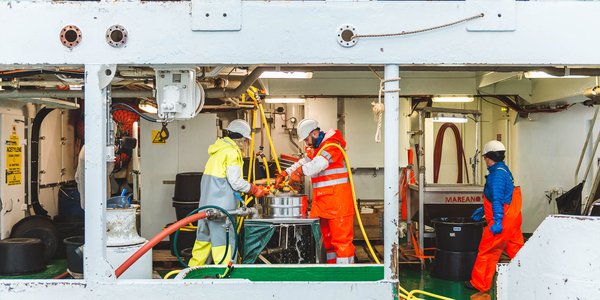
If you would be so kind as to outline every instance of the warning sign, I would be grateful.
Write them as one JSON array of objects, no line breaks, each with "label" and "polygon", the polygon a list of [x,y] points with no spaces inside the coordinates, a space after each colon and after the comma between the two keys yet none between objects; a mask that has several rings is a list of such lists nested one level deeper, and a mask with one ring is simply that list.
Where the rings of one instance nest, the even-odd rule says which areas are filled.
[{"label": "warning sign", "polygon": [[152,143],[155,144],[166,144],[166,140],[164,137],[164,132],[160,130],[152,130]]},{"label": "warning sign", "polygon": [[20,185],[22,181],[22,147],[19,143],[19,138],[16,132],[16,126],[13,125],[11,134],[6,142],[6,181],[7,185]]}]

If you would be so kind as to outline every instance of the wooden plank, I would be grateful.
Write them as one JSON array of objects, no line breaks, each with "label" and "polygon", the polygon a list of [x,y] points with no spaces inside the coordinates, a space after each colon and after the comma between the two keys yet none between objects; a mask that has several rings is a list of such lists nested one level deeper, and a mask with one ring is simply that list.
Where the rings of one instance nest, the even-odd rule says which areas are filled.
[{"label": "wooden plank", "polygon": [[178,261],[176,257],[171,254],[170,250],[153,250],[152,253],[154,262],[176,262]]}]

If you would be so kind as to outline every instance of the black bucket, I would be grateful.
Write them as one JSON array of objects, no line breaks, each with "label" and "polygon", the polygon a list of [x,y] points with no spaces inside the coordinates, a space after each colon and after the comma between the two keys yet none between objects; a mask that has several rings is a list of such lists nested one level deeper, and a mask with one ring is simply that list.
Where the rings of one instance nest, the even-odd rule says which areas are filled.
[{"label": "black bucket", "polygon": [[176,180],[173,201],[178,202],[193,202],[198,203],[200,198],[200,190],[202,174],[204,174],[200,172],[189,172],[185,173],[180,173],[176,175]]},{"label": "black bucket", "polygon": [[470,280],[472,271],[477,255],[477,251],[473,252],[457,252],[441,250],[436,250],[435,259],[432,270],[430,274],[432,277],[454,281],[465,281]]},{"label": "black bucket", "polygon": [[485,224],[485,221],[474,221],[470,218],[460,217],[440,217],[432,220],[435,230],[437,248],[445,251],[466,252],[470,252],[477,251],[482,235]]},{"label": "black bucket", "polygon": [[58,215],[55,216],[53,221],[56,227],[58,234],[58,243],[56,252],[53,259],[66,259],[66,248],[64,243],[64,239],[69,237],[78,236],[84,236],[84,218],[75,218]]},{"label": "black bucket", "polygon": [[84,240],[84,236],[75,236],[64,239],[63,241],[66,247],[67,255],[67,264],[68,270],[72,272],[77,273],[83,274],[83,250]]}]

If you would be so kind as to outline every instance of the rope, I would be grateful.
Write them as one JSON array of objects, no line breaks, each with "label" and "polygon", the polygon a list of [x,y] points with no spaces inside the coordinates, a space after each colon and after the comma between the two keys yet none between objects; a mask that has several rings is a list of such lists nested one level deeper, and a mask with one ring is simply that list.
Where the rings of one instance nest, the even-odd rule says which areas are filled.
[{"label": "rope", "polygon": [[381,140],[381,130],[383,122],[383,114],[385,110],[384,102],[383,104],[381,97],[383,93],[394,92],[400,92],[400,89],[388,90],[384,90],[384,84],[387,82],[399,81],[401,78],[382,79],[378,76],[380,79],[380,84],[378,96],[378,102],[372,102],[372,110],[374,114],[374,118],[377,124],[377,127],[375,137],[375,142],[380,144]]},{"label": "rope", "polygon": [[364,35],[357,34],[353,35],[351,39],[365,38],[382,37],[389,37],[407,35],[431,31],[451,26],[484,17],[484,13],[481,13],[476,15],[463,19],[449,23],[428,28],[410,31],[403,31],[399,33],[377,34],[362,34]]}]

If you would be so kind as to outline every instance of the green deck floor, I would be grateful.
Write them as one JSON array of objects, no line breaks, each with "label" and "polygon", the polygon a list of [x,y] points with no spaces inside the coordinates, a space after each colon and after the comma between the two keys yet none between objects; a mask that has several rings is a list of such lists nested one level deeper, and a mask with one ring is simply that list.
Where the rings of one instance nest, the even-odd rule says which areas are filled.
[{"label": "green deck floor", "polygon": [[64,258],[60,260],[52,260],[46,267],[46,269],[41,272],[37,273],[21,275],[13,276],[4,276],[0,275],[0,279],[51,279],[63,273],[67,270],[67,262]]}]

